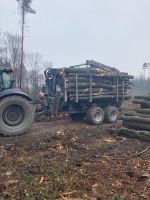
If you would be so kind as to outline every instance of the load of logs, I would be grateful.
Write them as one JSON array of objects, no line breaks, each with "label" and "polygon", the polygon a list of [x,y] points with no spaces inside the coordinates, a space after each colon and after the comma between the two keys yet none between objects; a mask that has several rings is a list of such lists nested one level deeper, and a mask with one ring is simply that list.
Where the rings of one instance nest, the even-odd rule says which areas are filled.
[{"label": "load of logs", "polygon": [[121,135],[132,138],[136,138],[145,141],[150,141],[150,96],[146,95],[147,96],[135,96],[133,102],[134,104],[138,104],[138,106],[135,110],[124,114],[123,118],[122,116],[121,118],[123,121],[123,125],[124,127],[119,130],[118,134]]},{"label": "load of logs", "polygon": [[[111,67],[98,63],[94,61],[87,61],[86,64],[71,67],[67,68],[62,68],[60,72],[66,81],[66,85],[67,95],[66,93],[67,99],[68,99],[72,101],[88,100],[93,99],[91,100],[106,99],[117,99],[118,102],[123,100],[128,100],[131,96],[128,89],[131,89],[132,85],[132,79],[135,78],[127,73],[123,73],[118,70],[115,68]],[[85,65],[84,67],[82,66]]]}]

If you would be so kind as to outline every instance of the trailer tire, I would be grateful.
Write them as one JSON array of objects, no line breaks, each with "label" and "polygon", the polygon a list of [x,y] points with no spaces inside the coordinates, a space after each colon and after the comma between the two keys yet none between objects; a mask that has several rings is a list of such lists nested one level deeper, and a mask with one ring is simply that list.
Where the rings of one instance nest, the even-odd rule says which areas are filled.
[{"label": "trailer tire", "polygon": [[85,113],[72,113],[74,114],[70,114],[70,119],[71,117],[72,121],[78,121],[83,120],[84,116],[85,118]]},{"label": "trailer tire", "polygon": [[91,107],[87,110],[86,115],[86,120],[91,124],[95,125],[99,125],[103,123],[104,119],[104,113],[101,107],[98,107],[94,106],[92,107]]},{"label": "trailer tire", "polygon": [[114,106],[108,106],[103,109],[104,111],[104,121],[108,123],[114,123],[118,120],[119,114],[119,113],[118,109]]},{"label": "trailer tire", "polygon": [[20,135],[26,132],[30,129],[34,119],[34,110],[32,105],[28,100],[23,97],[19,96],[10,96],[0,100],[0,133],[1,133],[6,136],[13,136]]}]

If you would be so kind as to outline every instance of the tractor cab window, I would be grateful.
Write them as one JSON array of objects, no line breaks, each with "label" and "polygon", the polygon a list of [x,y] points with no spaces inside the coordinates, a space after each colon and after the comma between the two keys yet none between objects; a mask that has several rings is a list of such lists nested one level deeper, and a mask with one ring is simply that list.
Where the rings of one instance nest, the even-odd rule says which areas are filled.
[{"label": "tractor cab window", "polygon": [[2,73],[1,75],[0,73],[0,88],[3,89],[7,89],[11,87],[11,79],[10,74],[6,73]]}]

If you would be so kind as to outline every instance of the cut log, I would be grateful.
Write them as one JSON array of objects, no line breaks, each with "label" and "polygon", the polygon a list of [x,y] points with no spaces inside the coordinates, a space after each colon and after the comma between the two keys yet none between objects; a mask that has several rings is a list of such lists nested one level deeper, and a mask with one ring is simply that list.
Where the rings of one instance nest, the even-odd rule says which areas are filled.
[{"label": "cut log", "polygon": [[144,131],[133,130],[126,128],[122,128],[118,131],[118,135],[122,135],[130,138],[135,138],[143,141],[147,141],[150,142],[150,132]]},{"label": "cut log", "polygon": [[[116,96],[114,95],[101,95],[97,96],[93,96],[92,100],[93,99],[108,99],[106,100],[112,99],[116,100]],[[89,96],[87,97],[83,96],[85,97],[79,97],[79,100],[89,100]],[[129,95],[127,95],[123,97],[125,98],[123,99],[127,100],[131,98],[131,96]],[[118,98],[122,99],[122,95],[119,95]],[[73,97],[71,97],[70,100],[75,100],[75,98]]]},{"label": "cut log", "polygon": [[[111,89],[115,88],[115,86],[101,83],[98,83],[92,82],[92,87],[95,88],[104,88]],[[86,82],[78,82],[78,87],[79,89],[84,88],[90,88],[90,83]],[[76,88],[76,83],[67,83],[67,87],[68,89],[71,88]]]},{"label": "cut log", "polygon": [[101,70],[93,68],[89,68],[85,67],[87,68],[65,68],[63,69],[65,74],[70,74],[68,73],[75,74],[83,74],[81,73],[90,74],[96,74],[103,73],[103,70]]},{"label": "cut log", "polygon": [[150,101],[145,100],[141,99],[134,99],[132,102],[135,104],[142,104],[150,106]]},{"label": "cut log", "polygon": [[150,115],[142,114],[140,114],[134,111],[130,111],[132,112],[125,113],[124,116],[138,116],[144,118],[150,118]]},{"label": "cut log", "polygon": [[[93,82],[99,82],[103,83],[114,84],[116,82],[114,78],[113,79],[108,77],[109,78],[105,77],[104,78],[102,77],[94,76],[86,75],[84,76],[79,74],[77,79],[78,79],[79,82],[88,82],[90,81],[90,77],[91,78]],[[68,82],[75,82],[76,80],[76,74],[75,74],[71,76],[69,74],[66,78]],[[124,84],[130,85],[134,85],[133,84],[130,80],[131,79],[126,79],[128,80],[124,80]],[[118,82],[120,84],[122,84],[122,79],[119,79]]]},{"label": "cut log", "polygon": [[[97,82],[107,84],[112,84],[113,86],[114,82],[114,81],[106,79],[104,79],[97,77],[92,77],[92,82]],[[84,77],[78,76],[77,80],[80,82],[88,82],[89,84],[90,80],[90,76]],[[74,75],[73,77],[69,77],[68,76],[67,81],[71,83],[71,82],[75,82],[76,81],[76,77]],[[128,84],[130,83],[125,83]]]},{"label": "cut log", "polygon": [[[109,94],[113,93],[113,94],[115,93],[111,91],[113,90],[109,89],[99,88],[92,88],[92,92],[95,93],[109,93]],[[80,88],[82,89],[78,89],[78,93],[81,94],[89,94],[90,92],[90,88]],[[70,89],[68,89],[67,92],[69,94],[75,94],[76,92],[74,88]]]},{"label": "cut log", "polygon": [[134,99],[139,99],[146,100],[150,101],[150,95],[145,95],[143,96],[135,96]]},{"label": "cut log", "polygon": [[123,116],[125,117],[121,117],[121,121],[122,119],[125,123],[126,121],[133,122],[138,122],[146,124],[150,124],[150,117],[148,118],[144,118],[137,116]]},{"label": "cut log", "polygon": [[123,121],[123,125],[126,127],[133,129],[142,130],[146,131],[150,131],[150,125],[149,124],[145,124],[137,122],[125,121]]},{"label": "cut log", "polygon": [[150,109],[146,108],[147,109],[136,109],[135,111],[138,113],[143,114],[150,115]]},{"label": "cut log", "polygon": [[[114,97],[115,96],[116,98],[116,93],[112,92],[111,93],[107,92],[103,93],[104,92],[100,92],[98,93],[94,93],[93,92],[92,97],[96,96],[104,98],[102,97],[104,96],[108,96],[109,95]],[[79,92],[78,97],[89,97],[90,95],[89,91],[88,93],[80,93]],[[70,97],[76,97],[75,91],[74,93],[68,95],[68,97],[72,98]],[[129,93],[124,93],[125,96],[129,95],[127,94]],[[120,98],[122,94],[119,93]]]}]

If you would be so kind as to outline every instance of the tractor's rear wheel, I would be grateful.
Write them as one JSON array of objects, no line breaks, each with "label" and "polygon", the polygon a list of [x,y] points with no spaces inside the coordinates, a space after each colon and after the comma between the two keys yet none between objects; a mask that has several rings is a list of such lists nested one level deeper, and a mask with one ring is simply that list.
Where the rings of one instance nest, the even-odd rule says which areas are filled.
[{"label": "tractor's rear wheel", "polygon": [[34,119],[34,110],[32,104],[26,99],[20,96],[10,96],[0,100],[0,133],[2,133],[4,135],[10,136],[19,135],[29,131]]}]

